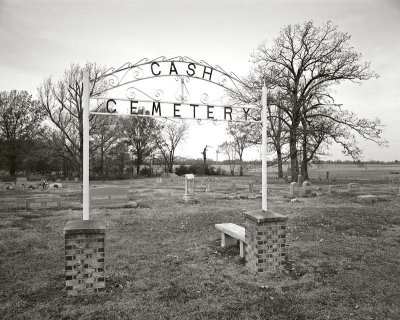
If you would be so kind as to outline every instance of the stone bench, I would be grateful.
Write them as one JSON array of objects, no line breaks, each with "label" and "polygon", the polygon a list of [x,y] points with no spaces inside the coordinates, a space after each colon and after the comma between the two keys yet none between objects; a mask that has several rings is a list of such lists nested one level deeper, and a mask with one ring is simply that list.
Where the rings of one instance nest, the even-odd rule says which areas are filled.
[{"label": "stone bench", "polygon": [[231,223],[223,223],[221,224],[215,224],[215,228],[220,231],[221,231],[221,247],[227,247],[231,246],[236,245],[239,240],[240,244],[240,257],[244,257],[245,232],[245,228],[235,224]]}]

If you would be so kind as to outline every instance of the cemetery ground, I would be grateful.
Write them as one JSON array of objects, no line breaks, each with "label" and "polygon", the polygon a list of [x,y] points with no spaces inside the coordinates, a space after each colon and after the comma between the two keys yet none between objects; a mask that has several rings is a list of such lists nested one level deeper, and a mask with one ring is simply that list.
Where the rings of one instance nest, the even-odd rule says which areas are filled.
[{"label": "cemetery ground", "polygon": [[[213,225],[230,221],[243,226],[243,212],[261,208],[260,199],[247,198],[244,186],[252,180],[257,194],[260,189],[260,177],[251,175],[243,177],[216,177],[208,181],[203,177],[197,177],[198,204],[182,204],[183,188],[181,178],[165,179],[161,182],[156,178],[133,180],[129,199],[137,201],[137,207],[129,205],[112,208],[93,208],[90,219],[103,219],[107,222],[105,255],[106,271],[106,293],[92,296],[67,297],[65,290],[63,229],[67,221],[82,218],[80,184],[70,185],[69,191],[56,190],[62,198],[62,209],[25,210],[25,201],[34,191],[26,189],[0,190],[0,318],[5,319],[280,319],[400,319],[400,210],[399,183],[389,183],[383,171],[353,167],[345,173],[331,169],[330,175],[340,189],[337,194],[327,195],[327,188],[332,182],[324,181],[324,170],[315,169],[311,174],[313,193],[320,186],[320,195],[291,201],[289,197],[289,183],[269,175],[269,209],[288,216],[288,238],[287,261],[283,272],[269,275],[256,275],[248,271],[237,247],[220,248],[220,235]],[[371,203],[359,203],[356,197],[361,194],[378,194],[378,201]],[[361,190],[350,194],[344,190],[348,182],[361,182]],[[231,196],[233,179],[243,197]],[[128,185],[127,181],[105,182],[111,185]],[[205,182],[210,184],[212,192],[205,192]]]}]

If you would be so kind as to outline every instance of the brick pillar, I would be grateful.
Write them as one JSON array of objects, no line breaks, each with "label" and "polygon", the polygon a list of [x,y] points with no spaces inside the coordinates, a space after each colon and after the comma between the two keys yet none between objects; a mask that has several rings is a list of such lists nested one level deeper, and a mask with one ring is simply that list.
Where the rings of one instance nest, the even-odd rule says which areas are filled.
[{"label": "brick pillar", "polygon": [[105,264],[104,259],[106,222],[98,220],[69,221],[64,228],[65,242],[65,268],[66,290],[68,296],[80,295],[98,293],[105,291]]},{"label": "brick pillar", "polygon": [[245,226],[246,252],[245,257],[247,266],[250,270],[258,273],[267,272],[274,272],[283,269],[283,264],[285,260],[286,250],[286,233],[287,217],[280,214],[269,211],[265,212],[260,210],[255,211],[245,212]]}]

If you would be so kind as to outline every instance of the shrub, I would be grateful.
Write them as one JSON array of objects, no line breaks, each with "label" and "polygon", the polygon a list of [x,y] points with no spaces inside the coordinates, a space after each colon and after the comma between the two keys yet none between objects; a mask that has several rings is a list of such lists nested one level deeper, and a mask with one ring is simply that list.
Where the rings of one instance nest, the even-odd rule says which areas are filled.
[{"label": "shrub", "polygon": [[209,165],[205,166],[202,164],[195,164],[190,166],[186,166],[182,165],[176,168],[175,173],[180,176],[187,174],[202,175],[220,175],[224,174],[223,172],[220,168],[216,169],[216,168]]},{"label": "shrub", "polygon": [[150,177],[152,176],[152,172],[151,168],[147,167],[143,167],[140,171],[139,174],[142,176]]}]

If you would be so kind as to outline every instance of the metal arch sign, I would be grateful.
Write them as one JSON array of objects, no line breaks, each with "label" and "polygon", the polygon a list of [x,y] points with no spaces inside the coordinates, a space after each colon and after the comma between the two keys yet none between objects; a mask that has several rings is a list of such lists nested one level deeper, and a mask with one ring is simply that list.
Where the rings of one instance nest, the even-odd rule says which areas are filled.
[{"label": "metal arch sign", "polygon": [[[143,59],[133,64],[127,63],[117,69],[111,68],[91,81],[106,81],[109,87],[90,95],[90,87],[89,70],[85,69],[83,73],[83,179],[83,220],[89,220],[90,204],[89,158],[89,114],[110,115],[117,115],[117,101],[128,104],[128,114],[139,117],[146,116],[165,118],[173,118],[188,119],[180,114],[184,103],[188,110],[192,109],[193,115],[191,119],[203,120],[196,117],[196,108],[203,106],[206,111],[206,120],[219,121],[214,116],[214,108],[223,108],[224,121],[235,121],[232,117],[233,109],[242,109],[245,120],[238,120],[249,122],[260,122],[248,120],[248,113],[250,109],[261,109],[261,123],[265,129],[267,125],[267,89],[264,84],[262,91],[261,108],[257,106],[228,106],[193,103],[187,103],[184,92],[185,79],[194,78],[215,84],[231,92],[238,92],[240,87],[246,85],[233,73],[228,73],[218,65],[214,67],[202,60],[198,62],[190,58],[181,56],[168,59],[163,56],[152,60]],[[151,100],[141,100],[135,99],[135,95],[128,94],[128,99],[104,97],[101,95],[112,89],[143,80],[162,77],[171,77],[180,78],[182,91],[177,102],[162,101],[146,95]],[[267,212],[267,130],[262,130],[262,211]],[[95,99],[106,100],[106,112],[90,111],[90,98]],[[152,114],[138,114],[136,105],[140,103],[150,103],[152,110]],[[161,103],[173,105],[173,116],[161,115]]]},{"label": "metal arch sign", "polygon": [[[202,93],[198,102],[188,102],[190,95],[186,83],[193,79],[203,81],[214,84],[229,92],[239,93],[241,88],[247,85],[234,73],[229,73],[217,65],[213,66],[203,60],[196,61],[188,57],[179,56],[172,58],[160,57],[152,60],[142,59],[135,63],[127,63],[116,69],[110,68],[94,80],[106,82],[107,87],[92,94],[91,99],[103,100],[106,107],[101,111],[97,110],[91,111],[91,114],[104,115],[129,115],[133,116],[187,120],[196,120],[199,124],[203,121],[211,121],[215,123],[219,121],[260,123],[262,122],[249,116],[249,111],[253,109],[262,110],[259,106],[253,104],[233,103],[219,105],[208,101],[208,93]],[[162,89],[156,89],[153,94],[147,93],[131,84],[138,82],[165,77],[173,77],[180,83],[180,88],[175,96],[176,101],[163,101],[164,92]],[[103,96],[112,90],[126,85],[126,98]],[[137,110],[146,111],[139,114]]]},{"label": "metal arch sign", "polygon": [[[213,104],[195,103],[171,101],[138,100],[118,98],[110,98],[105,101],[105,108],[104,112],[94,111],[89,113],[97,115],[111,115],[115,116],[122,115],[126,115],[140,117],[146,117],[181,120],[196,120],[199,124],[203,121],[212,121],[215,123],[219,121],[255,123],[261,123],[261,121],[252,119],[249,114],[251,109],[261,109],[252,105],[237,105],[233,106]],[[100,97],[98,98],[94,97],[91,99],[98,99],[103,100],[106,98]]]},{"label": "metal arch sign", "polygon": [[197,61],[185,56],[180,56],[169,58],[162,56],[155,59],[142,59],[134,63],[127,63],[116,69],[110,68],[98,77],[98,81],[104,79],[110,87],[100,92],[95,92],[92,96],[100,95],[114,88],[139,81],[155,78],[168,77],[184,77],[193,78],[213,83],[231,92],[238,90],[242,86],[246,86],[243,82],[237,75],[232,72],[228,72],[218,65],[213,66],[203,60]]}]

